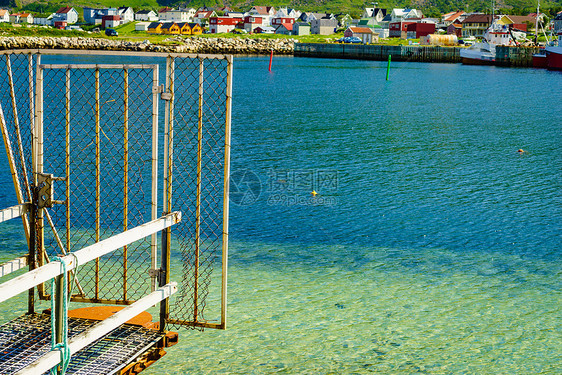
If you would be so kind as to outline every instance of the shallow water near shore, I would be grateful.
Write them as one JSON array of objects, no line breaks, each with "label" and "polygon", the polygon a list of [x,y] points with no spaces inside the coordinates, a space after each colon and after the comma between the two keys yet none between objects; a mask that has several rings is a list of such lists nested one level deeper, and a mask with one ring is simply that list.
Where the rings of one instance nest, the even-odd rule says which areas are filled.
[{"label": "shallow water near shore", "polygon": [[[180,331],[180,344],[168,349],[168,355],[146,370],[145,374],[256,374],[269,373],[320,374],[398,373],[555,374],[562,372],[562,258],[562,172],[561,73],[541,70],[465,66],[458,64],[392,63],[389,82],[385,80],[386,62],[275,57],[271,74],[268,70],[268,57],[235,57],[232,129],[232,173],[246,173],[254,178],[254,185],[231,203],[228,330]],[[12,234],[18,223],[0,227],[1,260],[18,255],[25,242]],[[2,154],[2,197],[7,203],[13,193],[5,159]],[[2,321],[24,312],[0,305]]]}]

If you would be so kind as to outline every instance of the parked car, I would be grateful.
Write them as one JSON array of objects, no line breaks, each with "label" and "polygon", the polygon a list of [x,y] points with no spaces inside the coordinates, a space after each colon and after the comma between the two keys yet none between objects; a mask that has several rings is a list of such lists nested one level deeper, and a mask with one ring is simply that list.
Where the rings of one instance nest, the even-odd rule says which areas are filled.
[{"label": "parked car", "polygon": [[105,35],[108,36],[118,36],[118,32],[114,29],[109,28],[105,30]]},{"label": "parked car", "polygon": [[343,37],[337,40],[336,39],[336,43],[362,43],[362,41],[360,38],[356,37]]},{"label": "parked car", "polygon": [[358,37],[348,37],[344,38],[344,43],[362,43],[362,40]]}]

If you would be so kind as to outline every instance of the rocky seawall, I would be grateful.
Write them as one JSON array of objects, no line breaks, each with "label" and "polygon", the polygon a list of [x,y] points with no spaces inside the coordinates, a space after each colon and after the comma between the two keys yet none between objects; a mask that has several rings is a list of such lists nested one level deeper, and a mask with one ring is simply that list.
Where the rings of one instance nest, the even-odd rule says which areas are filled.
[{"label": "rocky seawall", "polygon": [[64,37],[0,37],[0,50],[15,49],[70,49],[135,51],[181,53],[202,53],[211,54],[215,53],[228,54],[268,54],[273,50],[275,54],[293,54],[296,40],[290,39],[260,39],[238,38],[212,38],[175,36],[164,40],[162,44],[153,44],[147,40],[136,42],[111,39],[78,37],[74,38]]}]

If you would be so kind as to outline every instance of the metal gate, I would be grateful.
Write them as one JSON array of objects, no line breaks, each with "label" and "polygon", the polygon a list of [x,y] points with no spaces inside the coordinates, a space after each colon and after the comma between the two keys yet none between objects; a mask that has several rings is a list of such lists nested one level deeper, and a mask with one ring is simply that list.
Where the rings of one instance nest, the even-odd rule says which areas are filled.
[{"label": "metal gate", "polygon": [[[146,58],[151,64],[44,64],[40,60],[62,60],[66,52],[41,51],[41,55],[23,53],[6,53],[3,79],[0,83],[5,88],[1,101],[7,125],[4,137],[13,145],[8,153],[19,203],[29,202],[35,197],[41,209],[24,215],[24,226],[30,242],[30,269],[47,263],[51,257],[75,251],[156,218],[162,212],[182,211],[182,222],[163,233],[161,242],[153,235],[151,239],[141,240],[78,268],[72,283],[72,301],[111,304],[129,304],[173,278],[182,280],[175,297],[161,307],[161,323],[194,327],[226,328],[226,274],[228,239],[228,192],[232,61],[230,57],[123,53],[122,59]],[[209,293],[220,293],[220,306],[211,306],[209,319]],[[39,298],[47,299],[51,295],[48,287],[38,286]],[[29,215],[34,215],[35,228],[28,226]],[[105,53],[115,59],[120,53]],[[93,52],[85,52],[90,60]]]}]

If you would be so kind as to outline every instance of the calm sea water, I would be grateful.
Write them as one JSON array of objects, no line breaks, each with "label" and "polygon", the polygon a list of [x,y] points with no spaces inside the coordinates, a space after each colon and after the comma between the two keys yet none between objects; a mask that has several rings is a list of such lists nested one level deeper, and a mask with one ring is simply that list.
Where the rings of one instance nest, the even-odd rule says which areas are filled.
[{"label": "calm sea water", "polygon": [[[147,370],[146,374],[287,373],[295,374],[432,373],[556,374],[562,372],[562,152],[562,73],[539,70],[465,66],[458,64],[392,63],[390,81],[385,81],[386,63],[322,59],[274,58],[272,73],[268,72],[268,58],[235,58],[232,171],[238,190],[232,197],[230,221],[229,324],[227,331],[181,332],[179,344],[168,350],[169,354]],[[11,234],[17,223],[0,231],[4,258],[24,244]],[[4,156],[2,156],[2,195],[12,194]]]}]

